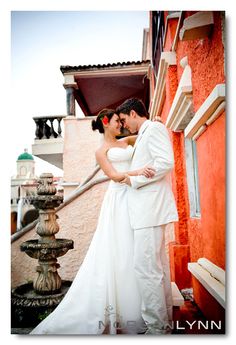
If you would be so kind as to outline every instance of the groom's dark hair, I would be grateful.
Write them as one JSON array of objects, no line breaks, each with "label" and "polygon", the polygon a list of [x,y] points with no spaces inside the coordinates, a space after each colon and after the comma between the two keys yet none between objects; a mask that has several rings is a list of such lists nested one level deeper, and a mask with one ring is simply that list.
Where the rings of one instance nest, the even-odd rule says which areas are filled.
[{"label": "groom's dark hair", "polygon": [[149,115],[144,104],[142,100],[137,98],[131,98],[129,99],[128,99],[124,102],[118,107],[117,106],[116,113],[118,114],[123,113],[129,115],[130,115],[131,110],[134,110],[140,117],[144,117],[149,118]]}]

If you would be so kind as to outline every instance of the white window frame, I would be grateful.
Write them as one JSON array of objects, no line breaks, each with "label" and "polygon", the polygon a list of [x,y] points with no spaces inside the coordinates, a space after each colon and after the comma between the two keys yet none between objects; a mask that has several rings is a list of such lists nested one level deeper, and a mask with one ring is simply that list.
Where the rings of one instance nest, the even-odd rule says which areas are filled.
[{"label": "white window frame", "polygon": [[198,170],[197,153],[196,148],[196,143],[195,141],[191,139],[185,138],[185,150],[186,162],[187,180],[188,190],[190,209],[190,217],[193,218],[201,218],[200,197],[199,183]]}]

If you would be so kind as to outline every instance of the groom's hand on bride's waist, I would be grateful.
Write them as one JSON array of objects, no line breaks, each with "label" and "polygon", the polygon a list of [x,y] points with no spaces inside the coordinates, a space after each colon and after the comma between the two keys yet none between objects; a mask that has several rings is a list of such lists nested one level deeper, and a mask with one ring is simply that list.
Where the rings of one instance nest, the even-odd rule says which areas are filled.
[{"label": "groom's hand on bride's waist", "polygon": [[[155,168],[154,168],[150,166],[147,166],[143,168],[136,171],[136,175],[132,175],[135,176],[143,176],[147,178],[151,178],[155,176],[155,172],[156,172]],[[131,186],[131,182],[130,177],[128,174],[125,174],[125,178],[119,182],[122,184],[126,184],[130,186]]]},{"label": "groom's hand on bride's waist", "polygon": [[130,186],[131,186],[131,183],[130,178],[128,174],[126,174],[124,179],[119,182],[122,184],[126,184]]}]

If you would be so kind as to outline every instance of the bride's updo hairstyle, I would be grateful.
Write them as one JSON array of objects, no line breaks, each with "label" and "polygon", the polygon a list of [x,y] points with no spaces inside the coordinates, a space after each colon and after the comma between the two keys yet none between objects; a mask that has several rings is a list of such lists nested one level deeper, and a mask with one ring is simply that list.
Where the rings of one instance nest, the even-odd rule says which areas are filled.
[{"label": "bride's updo hairstyle", "polygon": [[98,114],[96,120],[92,120],[92,123],[91,123],[93,131],[97,130],[101,133],[104,133],[104,128],[103,123],[105,124],[109,123],[111,119],[115,113],[115,110],[111,109],[102,109]]}]

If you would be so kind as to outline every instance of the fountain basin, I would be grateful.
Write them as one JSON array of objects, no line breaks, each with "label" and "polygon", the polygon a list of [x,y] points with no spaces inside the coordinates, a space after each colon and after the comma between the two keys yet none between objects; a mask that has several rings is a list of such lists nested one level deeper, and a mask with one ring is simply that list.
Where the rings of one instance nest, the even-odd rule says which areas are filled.
[{"label": "fountain basin", "polygon": [[41,240],[29,240],[25,242],[23,242],[20,246],[20,248],[22,252],[26,252],[26,254],[35,259],[38,259],[42,261],[45,260],[55,259],[66,254],[69,249],[73,249],[74,245],[73,240],[63,239],[55,239],[51,241],[44,242]]},{"label": "fountain basin", "polygon": [[39,221],[36,227],[36,232],[41,238],[23,242],[20,246],[20,250],[33,258],[38,260],[38,266],[36,266],[37,276],[33,283],[24,284],[12,290],[12,328],[23,327],[30,328],[34,327],[44,318],[52,312],[61,301],[72,283],[67,281],[62,280],[57,271],[60,266],[56,259],[66,254],[69,249],[73,249],[74,245],[73,240],[55,238],[55,234],[59,231],[59,226],[57,222],[56,208],[63,202],[63,196],[56,193],[56,188],[53,184],[53,175],[50,173],[43,173],[38,181],[37,196],[31,198],[30,202],[35,208],[39,210]]},{"label": "fountain basin", "polygon": [[63,196],[59,195],[38,195],[37,197],[33,197],[29,198],[31,204],[33,204],[36,209],[42,209],[40,210],[49,209],[54,209],[54,208],[59,206],[63,201]]},{"label": "fountain basin", "polygon": [[62,283],[60,292],[52,295],[40,295],[34,291],[33,284],[32,282],[25,284],[19,286],[12,290],[11,297],[11,302],[12,328],[27,327],[31,328],[35,327],[47,316],[57,307],[64,297],[68,290],[72,282],[64,280]]}]

